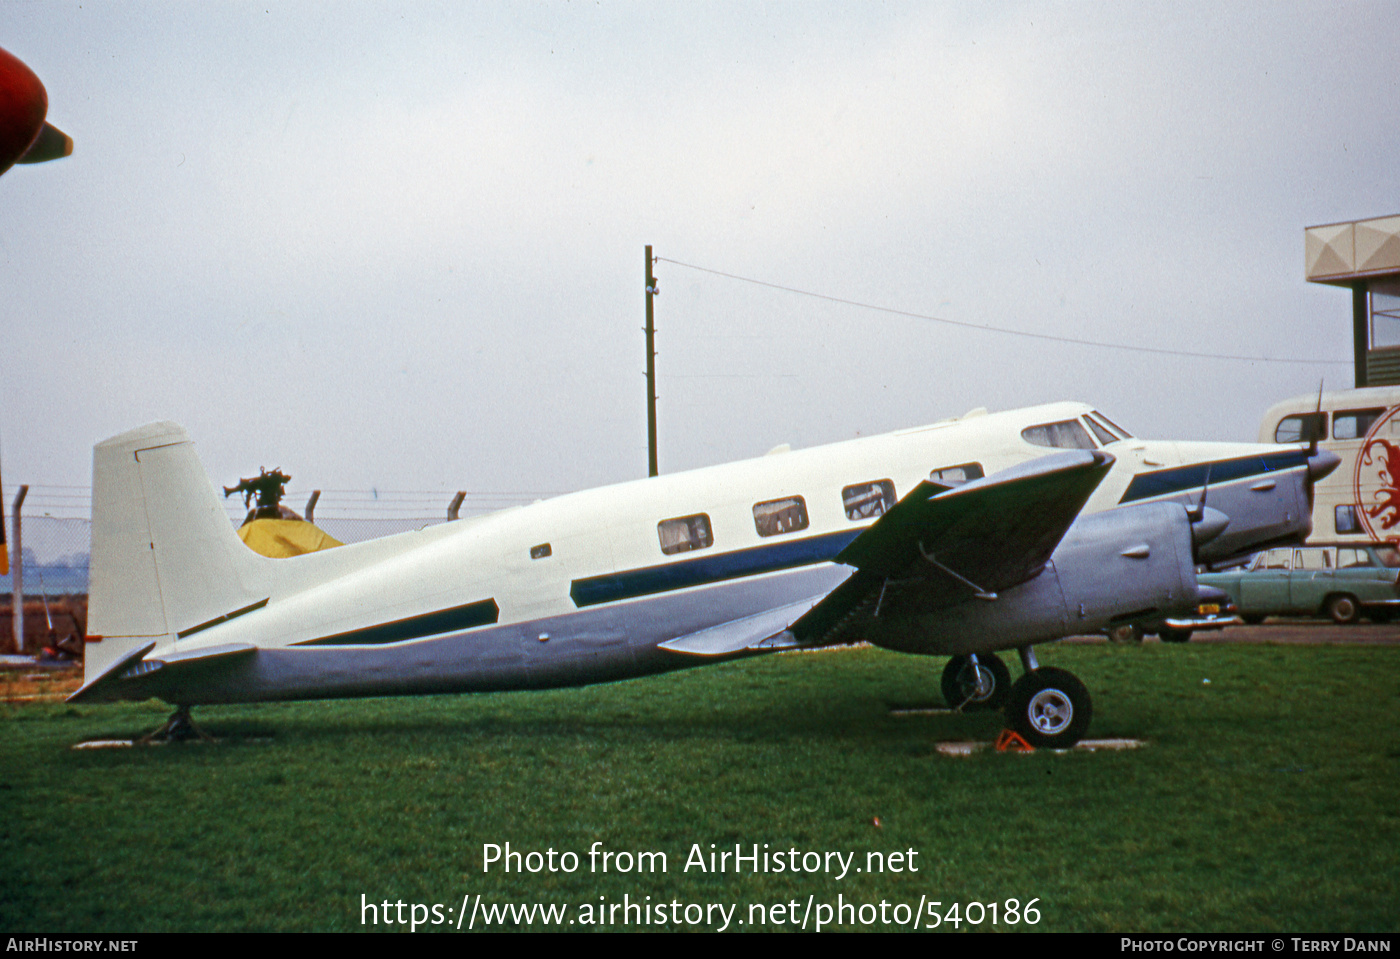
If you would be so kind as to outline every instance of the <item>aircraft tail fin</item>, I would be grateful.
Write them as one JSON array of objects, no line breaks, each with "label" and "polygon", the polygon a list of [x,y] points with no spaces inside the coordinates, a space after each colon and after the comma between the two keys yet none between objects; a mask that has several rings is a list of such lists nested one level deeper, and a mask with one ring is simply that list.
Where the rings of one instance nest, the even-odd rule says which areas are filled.
[{"label": "aircraft tail fin", "polygon": [[104,640],[88,647],[86,667],[89,679],[133,646],[186,634],[267,598],[268,565],[275,561],[254,554],[239,539],[182,426],[163,421],[110,438],[94,447],[89,633]]}]

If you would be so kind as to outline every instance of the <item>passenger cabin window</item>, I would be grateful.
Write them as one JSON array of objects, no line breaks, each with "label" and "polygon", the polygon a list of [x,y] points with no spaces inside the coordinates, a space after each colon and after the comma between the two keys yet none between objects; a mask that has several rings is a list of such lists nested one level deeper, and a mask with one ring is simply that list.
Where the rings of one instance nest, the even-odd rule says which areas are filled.
[{"label": "passenger cabin window", "polygon": [[809,523],[804,499],[800,495],[782,499],[754,504],[753,511],[755,524],[758,535],[766,537],[783,534],[807,528]]},{"label": "passenger cabin window", "polygon": [[931,470],[929,477],[931,481],[947,486],[956,486],[961,485],[971,480],[983,478],[985,474],[983,468],[980,463],[975,462]]},{"label": "passenger cabin window", "polygon": [[707,514],[701,514],[665,520],[658,523],[658,533],[663,553],[669,555],[705,548],[714,544],[710,521]]},{"label": "passenger cabin window", "polygon": [[1092,450],[1096,448],[1090,435],[1078,421],[1073,419],[1065,421],[1034,426],[1025,429],[1020,433],[1025,441],[1038,446],[1065,449],[1087,449]]},{"label": "passenger cabin window", "polygon": [[842,491],[843,503],[848,520],[855,521],[875,518],[884,514],[896,502],[894,486],[891,480],[887,479],[844,487]]},{"label": "passenger cabin window", "polygon": [[531,559],[536,560],[545,558],[552,555],[552,549],[550,543],[545,543],[531,547],[530,553]]},{"label": "passenger cabin window", "polygon": [[[1327,434],[1327,412],[1317,412],[1313,413],[1290,415],[1281,420],[1275,430],[1274,439],[1276,443],[1286,443],[1309,442],[1315,434],[1320,439],[1325,439]],[[1315,425],[1316,433],[1311,432]]]},{"label": "passenger cabin window", "polygon": [[1384,409],[1369,409],[1363,410],[1339,411],[1333,415],[1333,438],[1337,440],[1347,440],[1363,438],[1377,419],[1384,414]]}]

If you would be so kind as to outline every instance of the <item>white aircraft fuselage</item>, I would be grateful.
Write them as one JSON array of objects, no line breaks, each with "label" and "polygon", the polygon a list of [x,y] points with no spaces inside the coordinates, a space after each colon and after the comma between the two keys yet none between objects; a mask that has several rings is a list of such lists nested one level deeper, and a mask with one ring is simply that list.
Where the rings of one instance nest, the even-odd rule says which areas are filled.
[{"label": "white aircraft fuselage", "polygon": [[1063,403],[993,414],[975,412],[929,426],[574,493],[525,506],[287,559],[255,555],[238,539],[182,428],[158,423],[111,438],[95,447],[89,643],[80,700],[162,698],[181,707],[208,703],[555,687],[618,680],[774,649],[868,640],[912,653],[970,656],[1102,629],[1118,621],[1179,613],[1197,605],[1194,564],[1307,536],[1311,481],[1329,468],[1327,454],[1276,445],[1151,442],[1129,437],[1082,403]]}]

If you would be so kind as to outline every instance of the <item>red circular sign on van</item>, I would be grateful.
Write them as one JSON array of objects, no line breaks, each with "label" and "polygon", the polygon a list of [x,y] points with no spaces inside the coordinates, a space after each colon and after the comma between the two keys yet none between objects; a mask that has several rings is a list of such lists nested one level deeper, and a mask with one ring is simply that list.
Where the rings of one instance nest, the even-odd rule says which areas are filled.
[{"label": "red circular sign on van", "polygon": [[1373,541],[1400,539],[1400,447],[1384,437],[1400,434],[1400,405],[1389,409],[1372,424],[1365,437],[1353,467],[1353,485],[1356,519]]}]

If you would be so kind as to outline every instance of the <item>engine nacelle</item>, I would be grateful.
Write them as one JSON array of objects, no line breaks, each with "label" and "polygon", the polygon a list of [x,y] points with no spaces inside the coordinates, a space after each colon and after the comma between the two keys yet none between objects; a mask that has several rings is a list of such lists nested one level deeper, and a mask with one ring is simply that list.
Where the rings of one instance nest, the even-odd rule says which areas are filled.
[{"label": "engine nacelle", "polygon": [[1159,502],[1082,516],[1072,525],[1040,575],[987,601],[972,598],[955,606],[915,615],[875,616],[864,631],[865,638],[882,647],[917,654],[956,655],[1018,647],[1101,630],[1117,622],[1147,620],[1190,612],[1198,603],[1190,519],[1182,504]]}]

